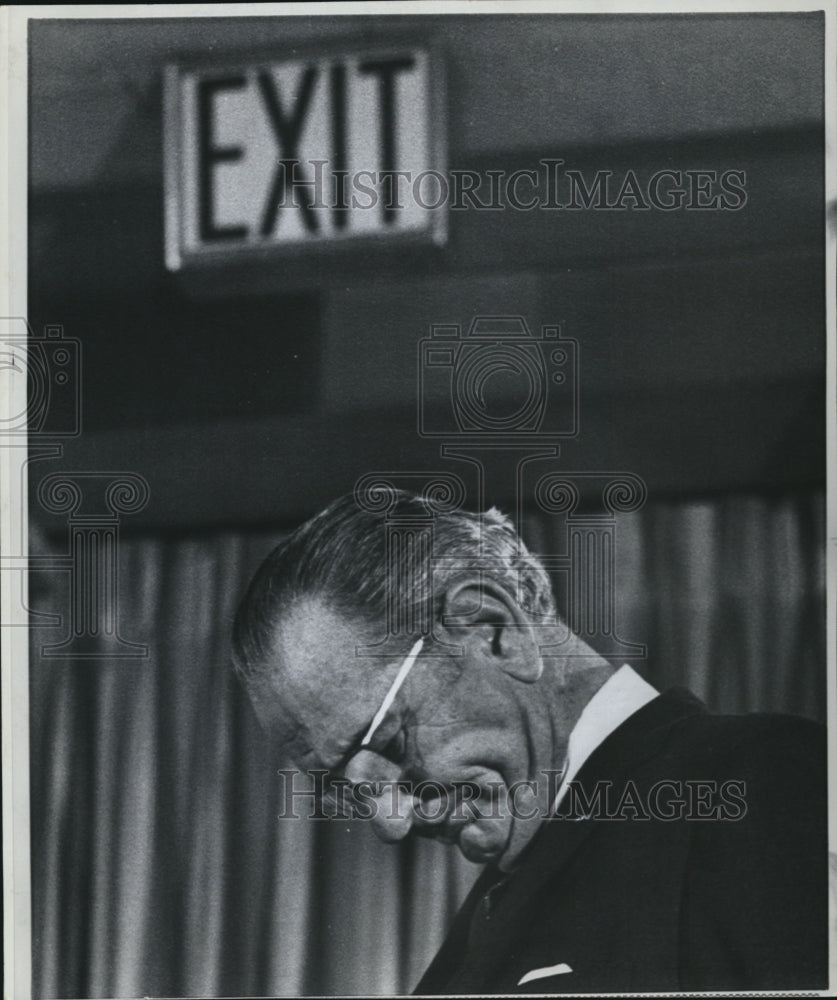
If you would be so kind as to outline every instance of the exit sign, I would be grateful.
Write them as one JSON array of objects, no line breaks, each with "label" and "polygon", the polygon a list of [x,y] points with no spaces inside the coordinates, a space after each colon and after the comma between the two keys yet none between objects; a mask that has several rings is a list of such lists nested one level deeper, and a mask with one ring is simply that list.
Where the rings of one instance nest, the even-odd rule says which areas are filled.
[{"label": "exit sign", "polygon": [[444,242],[448,187],[444,171],[444,113],[439,66],[431,53],[421,47],[197,68],[168,67],[165,84],[166,261],[172,271],[199,260],[226,259],[264,251],[357,246],[358,242]]}]

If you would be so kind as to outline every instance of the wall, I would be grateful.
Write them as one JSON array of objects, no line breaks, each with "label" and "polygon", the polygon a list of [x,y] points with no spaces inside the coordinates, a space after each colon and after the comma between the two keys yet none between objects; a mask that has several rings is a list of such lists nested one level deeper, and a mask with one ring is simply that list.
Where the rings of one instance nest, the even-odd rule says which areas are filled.
[{"label": "wall", "polygon": [[[553,17],[348,18],[139,23],[38,24],[32,33],[31,256],[30,318],[35,328],[52,321],[83,341],[85,433],[66,449],[66,467],[131,462],[152,484],[151,502],[133,523],[166,525],[296,519],[373,468],[437,466],[438,452],[415,434],[417,344],[435,321],[467,323],[476,313],[522,313],[533,328],[555,321],[582,345],[582,436],[565,446],[564,457],[580,467],[631,466],[659,497],[744,488],[773,490],[821,483],[824,476],[822,134],[818,15],[737,16]],[[328,44],[371,44],[390,38],[430,40],[443,54],[449,83],[449,167],[482,171],[536,166],[541,158],[560,158],[589,177],[599,169],[646,178],[661,168],[743,170],[748,203],[733,211],[451,211],[449,245],[422,253],[305,258],[172,276],[162,261],[162,68],[170,60],[258,52],[280,56]]]}]

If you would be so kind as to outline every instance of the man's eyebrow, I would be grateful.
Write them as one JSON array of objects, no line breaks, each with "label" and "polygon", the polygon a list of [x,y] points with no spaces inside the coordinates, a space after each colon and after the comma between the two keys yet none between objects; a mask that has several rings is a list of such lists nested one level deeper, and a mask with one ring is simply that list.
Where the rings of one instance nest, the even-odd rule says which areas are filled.
[{"label": "man's eyebrow", "polygon": [[368,745],[377,729],[383,720],[404,681],[412,668],[423,644],[423,637],[420,637],[412,647],[402,664],[392,684],[361,741],[361,747]]},{"label": "man's eyebrow", "polygon": [[403,662],[388,692],[370,724],[366,724],[350,737],[345,740],[337,742],[336,751],[341,755],[328,767],[335,772],[344,769],[353,756],[369,744],[392,704],[397,693],[413,665],[423,643],[422,637],[414,645]]},{"label": "man's eyebrow", "polygon": [[365,734],[368,730],[368,726],[364,725],[363,728],[359,729],[354,735],[345,741],[339,743],[337,749],[341,756],[333,766],[334,770],[345,767],[354,755],[361,749],[363,745],[362,741]]}]

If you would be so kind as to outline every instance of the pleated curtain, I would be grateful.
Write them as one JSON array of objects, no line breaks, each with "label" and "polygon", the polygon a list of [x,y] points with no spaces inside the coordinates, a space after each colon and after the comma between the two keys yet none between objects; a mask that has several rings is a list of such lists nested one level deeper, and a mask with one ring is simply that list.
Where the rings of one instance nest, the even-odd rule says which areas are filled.
[{"label": "pleated curtain", "polygon": [[[269,759],[246,698],[229,667],[229,633],[235,606],[258,563],[281,537],[280,531],[224,531],[187,534],[125,534],[119,544],[119,615],[123,639],[148,644],[147,658],[64,661],[41,656],[42,645],[57,641],[55,628],[33,628],[30,672],[34,992],[37,997],[344,995],[410,992],[479,870],[450,849],[427,841],[385,846],[361,822],[280,819],[278,761]],[[685,685],[717,710],[785,710],[824,720],[825,660],[824,498],[820,492],[776,497],[739,496],[682,503],[657,502],[616,522],[617,622],[622,637],[648,645],[648,657],[634,665],[657,686]],[[533,515],[526,520],[527,540],[536,551],[548,552],[560,542],[558,525]],[[42,610],[61,610],[67,582],[60,574],[43,581]]]}]

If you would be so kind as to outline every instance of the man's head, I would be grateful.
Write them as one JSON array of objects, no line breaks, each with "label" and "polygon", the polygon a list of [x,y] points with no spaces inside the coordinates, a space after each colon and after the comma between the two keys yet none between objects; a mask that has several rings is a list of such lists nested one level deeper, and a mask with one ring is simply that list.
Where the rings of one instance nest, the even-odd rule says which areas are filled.
[{"label": "man's head", "polygon": [[[543,770],[560,768],[566,747],[568,713],[554,684],[545,685],[539,647],[555,629],[555,610],[548,575],[519,539],[509,521],[494,510],[480,516],[461,511],[435,514],[432,523],[433,547],[391,545],[386,523],[427,523],[428,511],[422,498],[399,492],[384,512],[371,511],[351,497],[340,499],[295,532],[268,557],[253,580],[238,612],[233,639],[234,658],[264,728],[282,751],[300,768],[323,769],[354,782],[383,782],[371,822],[385,840],[399,839],[411,829],[457,843],[469,859],[512,862],[529,840],[545,807]],[[397,634],[386,635],[392,621],[405,625]],[[541,797],[521,784],[537,781]],[[514,804],[507,798],[517,782]]]}]

